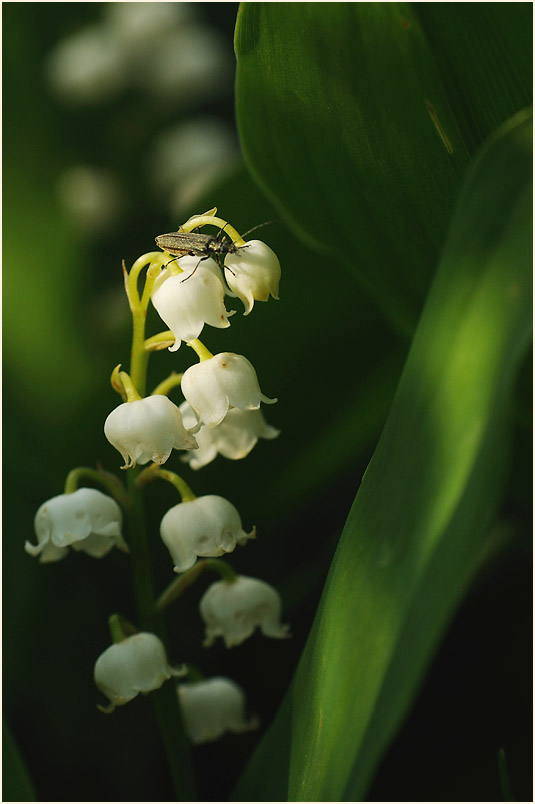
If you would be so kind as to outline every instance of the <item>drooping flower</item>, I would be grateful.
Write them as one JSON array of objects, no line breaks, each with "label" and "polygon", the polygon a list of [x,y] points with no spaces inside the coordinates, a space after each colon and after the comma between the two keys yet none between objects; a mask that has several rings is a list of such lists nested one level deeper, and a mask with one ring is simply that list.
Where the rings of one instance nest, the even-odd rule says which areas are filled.
[{"label": "drooping flower", "polygon": [[34,545],[26,540],[25,551],[33,556],[39,556],[40,562],[47,563],[59,560],[67,555],[69,546],[75,550],[84,552],[93,557],[103,557],[115,546],[127,552],[128,548],[122,537],[122,513],[120,507],[112,498],[96,489],[88,488],[80,488],[71,493],[59,495],[42,504],[36,513],[34,524],[38,544]]},{"label": "drooping flower", "polygon": [[172,449],[197,449],[197,440],[184,427],[179,409],[166,396],[156,394],[142,399],[123,403],[113,410],[106,419],[104,430],[107,439],[121,454],[126,465],[121,468],[132,468],[136,463],[143,464],[152,461],[161,465],[168,459]]},{"label": "drooping flower", "polygon": [[217,328],[225,328],[230,326],[228,318],[235,311],[226,311],[224,304],[224,288],[219,267],[212,258],[202,259],[198,257],[187,256],[180,259],[177,264],[184,270],[181,274],[171,274],[168,269],[164,269],[155,281],[151,296],[153,305],[162,319],[173,333],[175,337],[175,344],[169,348],[170,352],[178,350],[182,340],[190,341],[199,337],[205,323]]},{"label": "drooping flower", "polygon": [[254,368],[248,359],[241,355],[225,352],[202,361],[187,369],[182,379],[181,387],[185,397],[200,421],[208,427],[216,427],[224,418],[231,406],[244,410],[257,410],[262,402],[269,404],[275,403],[278,399],[271,399],[263,395],[260,389],[257,376]]},{"label": "drooping flower", "polygon": [[187,669],[174,669],[168,663],[163,644],[157,636],[151,633],[140,632],[108,647],[97,659],[94,670],[94,678],[96,686],[110,701],[110,706],[103,711],[111,712],[117,706],[123,705],[130,701],[140,693],[145,694],[161,687],[164,682],[174,676],[186,675]]},{"label": "drooping flower", "polygon": [[237,544],[243,545],[247,540],[255,538],[256,530],[253,526],[251,533],[246,533],[242,528],[241,518],[237,510],[228,500],[216,495],[206,495],[176,505],[165,513],[160,526],[161,538],[168,549],[174,562],[174,571],[178,573],[184,572],[194,565],[198,557],[218,557],[234,550]]},{"label": "drooping flower", "polygon": [[255,627],[259,627],[265,636],[276,638],[288,638],[289,625],[281,625],[280,619],[282,606],[279,594],[271,585],[258,579],[240,575],[232,581],[224,580],[215,582],[207,589],[200,602],[200,612],[206,626],[205,646],[210,646],[218,636],[222,637],[227,648],[240,644],[254,633]]},{"label": "drooping flower", "polygon": [[[191,468],[196,470],[208,464],[215,459],[218,453],[228,459],[237,460],[246,457],[256,444],[259,438],[268,439],[275,439],[281,432],[265,422],[262,410],[241,410],[237,408],[231,408],[221,422],[213,428],[203,427],[195,434],[199,447],[195,452],[189,452],[182,456],[182,460],[188,463]],[[197,419],[188,402],[183,402],[180,408],[184,424],[188,429],[193,429],[197,423]]]},{"label": "drooping flower", "polygon": [[253,308],[254,300],[267,301],[270,294],[273,298],[278,299],[278,291],[281,274],[280,264],[276,255],[269,246],[258,240],[251,240],[245,246],[226,256],[224,261],[226,281],[232,291],[238,296],[245,306],[244,315],[248,315]]},{"label": "drooping flower", "polygon": [[235,733],[243,733],[257,728],[260,720],[255,716],[247,720],[245,714],[246,706],[245,695],[241,687],[230,679],[223,677],[213,677],[202,681],[178,684],[177,691],[184,721],[185,730],[191,742],[196,745],[216,740],[228,731]]}]

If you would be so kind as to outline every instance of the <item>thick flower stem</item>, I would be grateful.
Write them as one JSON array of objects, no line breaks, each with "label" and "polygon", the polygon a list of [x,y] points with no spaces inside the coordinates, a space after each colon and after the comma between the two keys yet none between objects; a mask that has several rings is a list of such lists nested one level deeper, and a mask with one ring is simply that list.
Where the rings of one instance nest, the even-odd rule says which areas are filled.
[{"label": "thick flower stem", "polygon": [[[154,633],[161,638],[165,645],[169,645],[164,621],[161,615],[156,609],[149,548],[146,530],[145,519],[141,494],[135,483],[137,473],[135,469],[128,472],[129,489],[132,500],[132,506],[127,513],[129,543],[131,554],[133,579],[138,611],[140,629]],[[191,767],[190,752],[184,730],[174,682],[167,682],[158,690],[151,693],[158,725],[171,771],[177,801],[195,801],[195,786]]]},{"label": "thick flower stem", "polygon": [[133,332],[131,356],[130,367],[130,376],[134,385],[142,397],[146,394],[146,377],[149,353],[145,349],[145,330],[146,310],[139,309],[133,312]]},{"label": "thick flower stem", "polygon": [[[128,489],[132,504],[126,515],[128,528],[133,580],[140,628],[160,636],[167,649],[169,644],[164,619],[156,610],[149,544],[147,534],[142,494],[136,483],[139,468],[128,470]],[[169,681],[151,694],[159,729],[171,772],[177,801],[195,801],[196,795],[189,747],[183,726],[175,684]],[[146,392],[146,378],[149,353],[145,349],[145,329],[146,309],[132,309],[133,331],[130,370],[130,377],[142,397]]]},{"label": "thick flower stem", "polygon": [[153,631],[156,625],[152,613],[154,594],[149,546],[146,536],[145,519],[142,501],[135,485],[135,477],[138,473],[135,469],[128,472],[128,482],[129,490],[132,501],[132,505],[127,515],[127,519],[132,568],[133,580],[138,610],[139,624],[142,630]]}]

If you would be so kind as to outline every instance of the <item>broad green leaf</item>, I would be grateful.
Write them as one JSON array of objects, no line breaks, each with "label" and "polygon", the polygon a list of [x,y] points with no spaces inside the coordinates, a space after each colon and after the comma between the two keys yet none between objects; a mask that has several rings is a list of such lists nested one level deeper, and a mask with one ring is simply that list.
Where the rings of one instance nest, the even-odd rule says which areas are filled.
[{"label": "broad green leaf", "polygon": [[237,70],[237,116],[244,153],[252,173],[293,226],[310,243],[347,261],[365,287],[379,299],[385,313],[400,327],[411,332],[440,253],[458,191],[472,155],[489,133],[508,117],[531,102],[531,7],[521,3],[444,4],[376,3],[244,3],[240,9],[236,34]]},{"label": "broad green leaf", "polygon": [[487,145],[471,172],[459,202],[434,283],[430,291],[385,428],[356,497],[334,558],[314,624],[287,700],[238,787],[237,800],[248,800],[266,788],[266,800],[315,801],[361,800],[384,751],[406,713],[447,624],[471,578],[494,543],[489,534],[500,500],[508,454],[508,405],[516,370],[528,344],[531,322],[531,117],[521,112]]},{"label": "broad green leaf", "polygon": [[2,726],[2,796],[2,801],[36,801],[35,792],[23,759],[16,744],[8,724],[4,718]]}]

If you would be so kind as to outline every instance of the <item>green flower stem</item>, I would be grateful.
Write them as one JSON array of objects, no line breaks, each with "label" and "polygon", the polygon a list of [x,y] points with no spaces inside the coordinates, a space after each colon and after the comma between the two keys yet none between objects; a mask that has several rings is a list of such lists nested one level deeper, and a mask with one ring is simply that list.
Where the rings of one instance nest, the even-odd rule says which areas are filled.
[{"label": "green flower stem", "polygon": [[186,482],[177,474],[168,470],[160,469],[153,475],[164,480],[165,480],[173,485],[180,494],[182,502],[186,502],[195,500],[196,496]]},{"label": "green flower stem", "polygon": [[133,333],[130,366],[130,375],[131,379],[141,396],[145,396],[146,382],[146,377],[149,353],[145,349],[145,335],[146,309],[139,308],[132,312],[133,324]]},{"label": "green flower stem", "polygon": [[[155,598],[151,566],[151,560],[142,495],[137,481],[141,470],[137,467],[128,471],[128,489],[133,504],[126,513],[133,578],[140,627],[159,636],[165,645],[169,645],[164,621],[155,607]],[[196,796],[189,747],[183,726],[175,684],[168,682],[151,694],[157,720],[173,780],[176,798],[180,801],[195,801]],[[149,353],[145,348],[145,330],[146,310],[138,306],[132,309],[133,327],[130,372],[131,380],[142,396],[146,394],[146,376]]]},{"label": "green flower stem", "polygon": [[111,638],[113,644],[117,644],[125,640],[125,636],[122,629],[120,615],[114,614],[109,617],[108,622]]},{"label": "green flower stem", "polygon": [[167,395],[174,388],[180,385],[183,377],[183,373],[172,372],[167,378],[157,385],[153,391],[152,390],[152,395],[158,395],[156,394]]},{"label": "green flower stem", "polygon": [[197,497],[184,480],[178,475],[168,470],[161,469],[158,464],[153,463],[148,467],[141,471],[137,477],[135,483],[137,488],[140,489],[154,480],[159,478],[171,483],[178,491],[181,497],[182,502],[192,501]]},{"label": "green flower stem", "polygon": [[239,247],[245,245],[245,242],[239,233],[227,222],[221,218],[209,215],[200,215],[191,217],[181,228],[181,231],[188,233],[194,230],[195,228],[207,225],[213,225],[225,231],[236,245]]},{"label": "green flower stem", "polygon": [[98,483],[106,489],[124,508],[128,508],[131,504],[129,496],[121,481],[114,474],[99,470],[95,470],[88,467],[78,467],[70,471],[65,481],[64,494],[74,493],[80,486],[80,481],[85,478]]},{"label": "green flower stem", "polygon": [[128,637],[138,633],[137,629],[128,621],[118,613],[115,613],[109,617],[108,622],[111,637],[114,644],[122,642]]},{"label": "green flower stem", "polygon": [[129,374],[123,371],[119,371],[117,375],[118,379],[122,385],[126,396],[126,401],[129,402],[137,401],[141,399],[141,396],[138,391],[136,387]]},{"label": "green flower stem", "polygon": [[147,467],[142,470],[137,474],[135,482],[137,489],[141,489],[149,483],[156,479],[159,468],[159,464],[153,463]]},{"label": "green flower stem", "polygon": [[238,574],[228,562],[220,559],[206,559],[206,569],[218,572],[223,580],[229,583],[233,582],[238,578]]},{"label": "green flower stem", "polygon": [[[145,328],[147,309],[150,300],[150,296],[154,282],[159,273],[164,260],[163,252],[151,252],[140,257],[134,264],[130,272],[125,279],[125,283],[133,320],[133,333],[130,366],[130,376],[133,383],[141,395],[145,396],[146,386],[146,376],[149,353],[145,348]],[[144,290],[140,299],[137,287],[139,273],[146,263],[150,263],[145,282]]]},{"label": "green flower stem", "polygon": [[159,257],[151,263],[147,271],[146,276],[145,283],[140,303],[143,310],[147,309],[150,300],[153,287],[156,279],[160,273],[163,263],[163,253],[157,256]]},{"label": "green flower stem", "polygon": [[187,342],[187,345],[193,349],[196,353],[200,361],[210,359],[214,356],[204,345],[199,339],[197,339]]},{"label": "green flower stem", "polygon": [[[149,545],[147,536],[143,503],[140,491],[136,484],[137,468],[128,471],[129,490],[134,504],[127,513],[128,528],[133,580],[137,604],[139,622],[141,629],[158,635],[165,645],[169,644],[165,624],[160,612],[156,610]],[[151,694],[156,717],[172,776],[177,801],[196,801],[195,786],[191,767],[190,750],[182,723],[182,719],[174,682],[168,682]]]},{"label": "green flower stem", "polygon": [[132,313],[139,308],[141,303],[137,286],[140,272],[147,264],[162,262],[162,252],[150,252],[139,257],[132,266],[131,270],[127,273],[123,260],[123,270],[125,277],[125,286],[127,295]]},{"label": "green flower stem", "polygon": [[201,560],[195,564],[192,568],[176,578],[170,583],[157,600],[155,607],[158,612],[162,612],[175,600],[182,596],[185,591],[193,584],[206,568],[207,560]]}]

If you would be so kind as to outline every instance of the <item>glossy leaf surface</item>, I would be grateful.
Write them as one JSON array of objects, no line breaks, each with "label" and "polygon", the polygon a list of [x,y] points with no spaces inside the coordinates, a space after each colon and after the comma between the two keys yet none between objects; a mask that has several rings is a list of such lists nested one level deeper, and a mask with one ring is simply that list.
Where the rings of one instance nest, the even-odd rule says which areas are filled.
[{"label": "glossy leaf surface", "polygon": [[286,702],[237,791],[238,800],[247,800],[251,791],[267,785],[266,800],[362,800],[380,756],[401,722],[447,623],[475,570],[494,543],[489,531],[500,497],[507,454],[507,407],[518,363],[528,342],[531,323],[531,121],[521,113],[491,142],[473,168],[461,197],[446,244],[383,434],[358,492],[337,550],[308,643]]},{"label": "glossy leaf surface", "polygon": [[240,10],[236,37],[237,65],[237,113],[244,152],[251,171],[291,223],[309,242],[346,260],[365,287],[377,297],[387,317],[403,330],[411,332],[433,273],[463,177],[476,149],[494,128],[531,101],[531,9],[525,4],[293,3],[245,3]]}]

